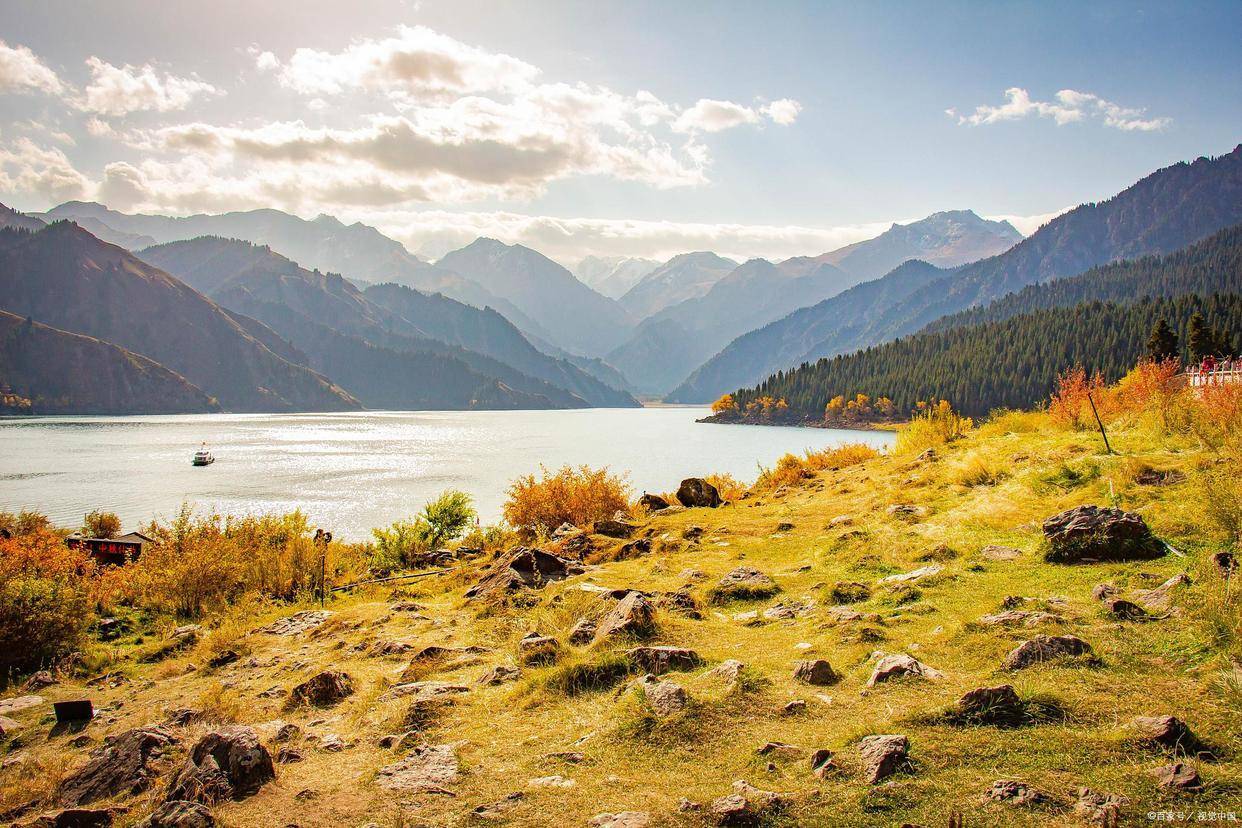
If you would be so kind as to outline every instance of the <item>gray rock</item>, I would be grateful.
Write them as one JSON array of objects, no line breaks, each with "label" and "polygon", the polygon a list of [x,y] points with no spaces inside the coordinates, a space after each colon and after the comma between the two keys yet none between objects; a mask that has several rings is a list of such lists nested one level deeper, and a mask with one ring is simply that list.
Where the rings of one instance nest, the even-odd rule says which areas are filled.
[{"label": "gray rock", "polygon": [[676,498],[683,507],[698,507],[715,508],[720,506],[723,502],[717,489],[705,480],[701,478],[688,478],[682,481],[676,493]]},{"label": "gray rock", "polygon": [[560,646],[556,639],[550,636],[542,635],[537,632],[531,632],[520,641],[518,645],[519,662],[524,665],[536,665],[553,663],[559,658]]},{"label": "gray rock", "polygon": [[638,499],[638,506],[646,509],[650,512],[654,512],[667,509],[670,505],[666,499],[658,495],[652,494],[645,494]]},{"label": "gray rock", "polygon": [[340,671],[330,670],[319,673],[305,682],[294,687],[290,694],[290,703],[295,704],[305,704],[320,707],[330,706],[338,703],[354,692],[353,681],[349,675]]},{"label": "gray rock", "polygon": [[793,679],[807,684],[819,686],[827,686],[835,683],[840,680],[840,676],[834,671],[828,661],[821,659],[797,661],[793,673]]},{"label": "gray rock", "polygon": [[539,589],[550,583],[585,571],[581,564],[538,549],[517,547],[494,565],[491,572],[464,593],[467,598],[500,597],[524,589]]},{"label": "gray rock", "polygon": [[604,640],[620,635],[638,638],[645,638],[655,633],[655,607],[641,592],[631,591],[614,606],[598,625],[596,640]]},{"label": "gray rock", "polygon": [[650,674],[642,678],[639,683],[644,695],[647,704],[656,716],[664,718],[680,713],[688,706],[689,698],[684,688],[668,680],[660,680]]},{"label": "gray rock", "polygon": [[1191,792],[1198,792],[1202,790],[1203,786],[1202,780],[1194,767],[1182,762],[1177,762],[1155,769],[1152,773],[1160,787]]},{"label": "gray rock", "polygon": [[1136,592],[1138,601],[1142,606],[1154,612],[1165,612],[1171,608],[1175,591],[1182,587],[1190,585],[1191,581],[1189,577],[1184,574],[1179,574],[1172,577],[1154,589]]},{"label": "gray rock", "polygon": [[496,686],[517,679],[521,673],[520,669],[516,667],[502,664],[493,666],[478,679],[477,683],[486,686]]},{"label": "gray rock", "polygon": [[968,722],[980,724],[1018,724],[1025,716],[1025,709],[1013,686],[1006,684],[989,687],[981,687],[967,692],[957,702],[957,716]]},{"label": "gray rock", "polygon": [[1002,663],[1001,669],[1011,671],[1025,668],[1037,663],[1056,659],[1091,655],[1093,651],[1090,645],[1078,637],[1069,635],[1057,636],[1039,635],[1032,639],[1021,643],[1011,650]]},{"label": "gray rock", "polygon": [[1076,563],[1090,561],[1117,561],[1154,559],[1165,554],[1165,547],[1152,533],[1141,516],[1115,508],[1087,505],[1064,511],[1045,520],[1042,528],[1049,547],[1045,555],[1047,561],[1057,563]]},{"label": "gray rock", "polygon": [[877,684],[901,678],[913,678],[936,679],[943,677],[943,673],[927,666],[907,654],[891,654],[883,657],[878,661],[867,683],[868,688]]},{"label": "gray rock", "polygon": [[159,773],[151,766],[156,760],[166,755],[178,739],[162,727],[151,726],[126,731],[92,752],[90,761],[86,765],[63,779],[58,789],[57,797],[62,805],[73,807],[85,805],[115,796],[141,793],[150,786]]},{"label": "gray rock", "polygon": [[307,632],[321,625],[334,614],[330,611],[324,611],[303,611],[292,616],[281,619],[258,631],[271,635],[283,636],[294,635]]},{"label": "gray rock", "polygon": [[584,618],[579,620],[571,630],[567,637],[569,642],[574,645],[581,646],[588,644],[594,639],[597,632],[596,624],[592,621]]},{"label": "gray rock", "polygon": [[703,664],[703,659],[692,649],[670,646],[643,646],[631,649],[625,653],[635,668],[644,672],[659,675],[672,671],[687,671],[696,669]]},{"label": "gray rock", "polygon": [[732,828],[736,826],[759,826],[788,805],[788,799],[781,794],[757,788],[742,780],[733,782],[732,793],[713,800],[709,808],[708,815],[714,825]]},{"label": "gray rock", "polygon": [[1075,815],[1089,824],[1108,825],[1119,825],[1121,809],[1129,804],[1129,799],[1123,796],[1109,793],[1101,793],[1085,787],[1077,789],[1073,811]]},{"label": "gray rock", "polygon": [[230,799],[241,799],[254,794],[265,784],[276,777],[271,755],[259,740],[254,728],[243,726],[232,726],[205,734],[192,749],[185,766],[172,778],[165,801],[181,800],[208,803]]},{"label": "gray rock", "polygon": [[741,566],[728,573],[711,589],[710,596],[712,601],[718,603],[733,600],[744,600],[770,597],[779,591],[779,587],[771,577],[753,567]]},{"label": "gray rock", "polygon": [[1021,550],[1011,547],[999,545],[988,545],[980,548],[980,554],[985,558],[996,561],[1008,561],[1015,560],[1021,557]]},{"label": "gray rock", "polygon": [[863,766],[865,779],[871,784],[875,784],[899,771],[908,768],[908,759],[909,741],[905,735],[875,735],[863,738],[859,744],[859,753]]},{"label": "gray rock", "polygon": [[997,802],[1015,806],[1035,806],[1048,804],[1053,801],[1052,795],[1033,787],[1024,782],[1016,780],[995,780],[981,798],[984,803]]},{"label": "gray rock", "polygon": [[175,800],[163,803],[158,807],[144,820],[138,824],[135,828],[213,828],[216,824],[210,812],[201,803]]},{"label": "gray rock", "polygon": [[1149,717],[1137,717],[1130,722],[1129,728],[1135,740],[1141,744],[1152,747],[1158,747],[1172,752],[1193,755],[1208,753],[1205,745],[1181,719],[1171,715],[1162,715]]},{"label": "gray rock", "polygon": [[418,746],[402,760],[379,769],[376,782],[383,788],[405,792],[441,792],[445,790],[444,786],[454,784],[458,778],[458,764],[454,746],[446,744]]},{"label": "gray rock", "polygon": [[587,824],[593,828],[648,828],[651,824],[651,816],[646,812],[630,811],[615,813],[602,813],[593,817]]}]

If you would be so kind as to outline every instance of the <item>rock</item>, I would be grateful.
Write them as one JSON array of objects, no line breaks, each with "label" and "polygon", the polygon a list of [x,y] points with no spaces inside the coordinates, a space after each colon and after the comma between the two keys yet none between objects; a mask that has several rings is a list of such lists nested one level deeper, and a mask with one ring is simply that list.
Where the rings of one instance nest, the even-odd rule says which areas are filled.
[{"label": "rock", "polygon": [[779,591],[779,586],[767,575],[752,567],[743,566],[735,569],[725,575],[709,592],[712,602],[720,603],[731,600],[744,600],[770,597]]},{"label": "rock", "polygon": [[670,505],[666,499],[658,495],[652,494],[643,494],[638,501],[638,505],[650,512],[658,511],[669,508]]},{"label": "rock", "polygon": [[689,698],[684,688],[668,680],[660,680],[650,674],[642,678],[639,683],[642,689],[647,704],[654,714],[659,717],[664,718],[680,713],[688,706]]},{"label": "rock", "polygon": [[0,700],[0,715],[7,715],[43,705],[45,700],[40,696],[32,695],[23,696]]},{"label": "rock", "polygon": [[1008,653],[1000,668],[1011,671],[1025,668],[1034,664],[1059,658],[1091,655],[1093,651],[1090,645],[1081,639],[1071,635],[1056,636],[1038,635],[1032,639],[1021,643]]},{"label": "rock", "polygon": [[914,520],[925,515],[927,511],[925,507],[909,504],[896,504],[886,508],[885,512],[888,516],[906,520]]},{"label": "rock", "polygon": [[330,706],[338,703],[354,692],[352,677],[341,671],[330,670],[319,673],[305,682],[294,687],[290,694],[290,704],[304,704],[320,707]]},{"label": "rock", "polygon": [[531,632],[518,642],[518,654],[520,663],[524,665],[537,665],[554,663],[559,657],[560,646],[556,639],[550,636],[542,635],[537,632]]},{"label": "rock", "polygon": [[611,560],[620,561],[629,560],[650,554],[652,548],[651,541],[646,538],[637,538],[621,545],[616,549],[612,555]]},{"label": "rock", "polygon": [[415,648],[414,644],[402,641],[376,641],[367,651],[370,656],[379,658],[401,656],[406,654]]},{"label": "rock", "polygon": [[780,602],[763,611],[762,616],[768,620],[786,620],[809,616],[815,609],[815,601],[808,599],[803,601],[791,602]]},{"label": "rock", "polygon": [[1014,780],[998,780],[993,782],[981,798],[984,803],[997,802],[1015,806],[1036,806],[1050,803],[1053,799],[1049,794],[1020,781]]},{"label": "rock", "polygon": [[273,741],[278,742],[287,742],[297,738],[302,735],[302,729],[295,723],[281,723],[272,737]]},{"label": "rock", "polygon": [[208,667],[215,669],[234,663],[240,659],[240,655],[234,650],[230,649],[226,649],[218,653],[206,662]]},{"label": "rock", "polygon": [[1136,484],[1147,486],[1161,486],[1177,484],[1185,481],[1186,475],[1179,470],[1174,469],[1162,470],[1147,468],[1137,473],[1133,479]]},{"label": "rock", "polygon": [[177,727],[184,727],[197,720],[203,716],[203,710],[192,708],[174,708],[167,711],[165,722],[168,726]]},{"label": "rock", "polygon": [[776,532],[780,533],[792,531],[795,528],[793,523],[789,522],[779,522],[776,528]]},{"label": "rock", "polygon": [[486,820],[503,818],[505,812],[512,808],[526,797],[522,791],[516,791],[497,801],[477,806],[469,812],[474,818]]},{"label": "rock", "polygon": [[178,740],[164,728],[152,726],[125,731],[92,753],[90,762],[61,781],[56,795],[63,806],[80,806],[115,796],[136,794],[145,791],[159,774],[152,765],[165,755]]},{"label": "rock", "polygon": [[576,781],[561,775],[551,775],[547,776],[534,778],[527,781],[527,786],[533,788],[557,788],[566,789],[576,787]]},{"label": "rock", "polygon": [[880,584],[917,582],[940,574],[944,568],[938,564],[930,564],[930,565],[905,573],[894,574],[880,579]]},{"label": "rock", "polygon": [[1108,825],[1119,825],[1121,808],[1130,804],[1127,797],[1109,793],[1100,793],[1085,787],[1078,789],[1076,793],[1077,798],[1073,809],[1074,815],[1091,824]]},{"label": "rock", "polygon": [[175,800],[166,802],[157,807],[147,819],[138,824],[135,828],[213,828],[216,824],[210,812],[202,805],[196,802]]},{"label": "rock", "polygon": [[303,611],[292,616],[281,619],[257,631],[271,635],[285,636],[303,633],[320,626],[334,614],[330,611]]},{"label": "rock", "polygon": [[733,782],[732,793],[713,800],[709,808],[709,815],[714,825],[721,826],[758,826],[788,805],[786,797],[777,793],[759,789],[742,780]]},{"label": "rock", "polygon": [[615,813],[602,813],[593,817],[587,824],[593,828],[648,828],[651,824],[651,816],[646,812],[630,811]]},{"label": "rock", "polygon": [[1114,508],[1088,505],[1074,508],[1048,518],[1043,524],[1043,532],[1049,546],[1044,559],[1056,563],[1076,563],[1088,561],[1117,561],[1153,559],[1165,555],[1165,547],[1152,533],[1141,516]]},{"label": "rock", "polygon": [[1151,717],[1137,717],[1131,721],[1130,728],[1136,741],[1143,745],[1162,748],[1177,753],[1192,755],[1208,753],[1204,744],[1181,719],[1170,715],[1162,715]]},{"label": "rock", "polygon": [[22,685],[22,689],[28,692],[35,693],[44,688],[57,684],[57,680],[50,671],[44,670],[40,670],[35,673]]},{"label": "rock", "polygon": [[696,669],[703,664],[703,659],[692,649],[670,646],[643,646],[628,650],[626,654],[635,668],[643,672],[659,675],[672,671],[687,671]]},{"label": "rock", "polygon": [[850,604],[865,601],[871,597],[871,589],[865,584],[859,582],[837,581],[830,591],[830,599],[836,604]]},{"label": "rock", "polygon": [[831,620],[842,623],[861,620],[865,617],[862,613],[847,607],[837,606],[828,608],[825,613]]},{"label": "rock", "polygon": [[835,683],[840,680],[840,676],[834,671],[828,661],[820,659],[804,660],[796,662],[793,674],[795,680],[808,684],[818,686],[827,686]]},{"label": "rock", "polygon": [[1009,610],[1003,612],[981,617],[979,623],[989,626],[1015,626],[1032,627],[1047,623],[1060,623],[1064,620],[1059,616],[1040,611]]},{"label": "rock", "polygon": [[595,638],[600,641],[621,635],[637,638],[646,638],[655,632],[654,605],[639,591],[630,591],[622,600],[618,602],[600,622]]},{"label": "rock", "polygon": [[1198,792],[1202,790],[1203,784],[1195,768],[1183,762],[1176,762],[1151,771],[1160,787],[1193,792]]},{"label": "rock", "polygon": [[413,703],[428,702],[447,702],[452,696],[469,692],[469,687],[436,681],[423,681],[394,685],[382,698],[387,699],[407,697],[412,697]]},{"label": "rock", "polygon": [[624,512],[618,511],[613,518],[596,521],[593,525],[593,533],[613,538],[629,538],[640,526],[631,520]]},{"label": "rock", "polygon": [[735,686],[739,683],[745,664],[737,659],[727,659],[703,675],[707,678],[717,680],[729,687]]},{"label": "rock", "polygon": [[44,814],[25,824],[25,828],[110,828],[114,823],[115,812],[111,809],[92,809],[74,808],[65,810],[52,814]]},{"label": "rock", "polygon": [[420,745],[401,760],[380,769],[377,774],[377,782],[383,788],[408,792],[443,792],[444,786],[455,783],[458,778],[458,763],[453,745]]},{"label": "rock", "polygon": [[1238,563],[1234,554],[1228,551],[1218,551],[1212,555],[1211,559],[1220,576],[1227,579],[1233,576],[1238,570]]},{"label": "rock", "polygon": [[392,750],[401,750],[416,744],[419,742],[419,733],[414,730],[410,730],[397,734],[387,734],[379,739],[376,744],[382,748]]},{"label": "rock", "polygon": [[1120,591],[1114,585],[1106,583],[1100,583],[1095,586],[1092,591],[1092,598],[1098,601],[1102,601],[1119,594]]},{"label": "rock", "polygon": [[205,734],[192,749],[185,766],[172,778],[165,801],[182,800],[207,804],[228,799],[241,799],[254,794],[265,784],[276,777],[271,756],[259,740],[253,728],[245,726],[232,726]]},{"label": "rock", "polygon": [[520,676],[521,672],[519,668],[508,665],[495,665],[486,672],[478,679],[477,684],[485,686],[496,686],[516,679]]},{"label": "rock", "polygon": [[352,746],[352,743],[348,743],[335,733],[328,733],[323,736],[319,743],[319,749],[324,752],[334,753],[341,752]]},{"label": "rock", "polygon": [[1106,611],[1111,615],[1120,620],[1135,621],[1151,620],[1152,618],[1143,608],[1132,602],[1121,598],[1109,598],[1104,602]]},{"label": "rock", "polygon": [[805,700],[799,699],[788,701],[781,709],[781,715],[788,716],[799,715],[805,712],[807,708],[807,704]]},{"label": "rock", "polygon": [[957,701],[957,716],[968,723],[1013,725],[1022,721],[1025,713],[1025,708],[1012,685],[1007,684],[989,687],[981,687],[967,692]]},{"label": "rock", "polygon": [[698,603],[688,589],[683,589],[671,592],[658,593],[654,598],[654,602],[657,607],[679,614],[691,619],[698,620],[702,618]]},{"label": "rock", "polygon": [[583,619],[579,620],[570,631],[567,638],[570,644],[581,646],[588,644],[594,639],[597,631],[595,623],[588,619]]},{"label": "rock", "polygon": [[676,498],[682,506],[690,508],[695,507],[716,508],[724,503],[716,487],[701,478],[687,478],[682,481],[676,493]]},{"label": "rock", "polygon": [[863,764],[864,774],[869,784],[875,784],[899,771],[908,768],[908,759],[909,741],[905,735],[876,735],[863,738],[859,744],[859,753]]},{"label": "rock", "polygon": [[988,545],[980,548],[980,555],[985,558],[996,561],[1009,561],[1019,559],[1022,554],[1021,550],[1011,547],[999,545]]},{"label": "rock", "polygon": [[882,657],[876,665],[867,683],[868,688],[880,683],[903,678],[914,678],[937,679],[943,677],[943,673],[927,666],[907,654],[891,654]]},{"label": "rock", "polygon": [[465,593],[466,598],[475,598],[485,596],[501,596],[523,589],[539,589],[547,584],[585,571],[580,563],[536,549],[517,546],[493,566],[493,570]]},{"label": "rock", "polygon": [[0,738],[8,737],[13,735],[22,727],[19,723],[13,719],[4,716],[0,716]]},{"label": "rock", "polygon": [[1180,587],[1188,586],[1191,582],[1190,578],[1184,574],[1179,574],[1172,577],[1154,589],[1136,592],[1137,600],[1142,606],[1154,612],[1165,612],[1171,608],[1174,591]]},{"label": "rock", "polygon": [[767,742],[756,750],[756,755],[773,759],[790,760],[799,758],[806,752],[798,746],[780,742]]},{"label": "rock", "polygon": [[280,764],[289,764],[303,761],[305,758],[304,754],[298,749],[286,746],[279,748],[275,761]]}]

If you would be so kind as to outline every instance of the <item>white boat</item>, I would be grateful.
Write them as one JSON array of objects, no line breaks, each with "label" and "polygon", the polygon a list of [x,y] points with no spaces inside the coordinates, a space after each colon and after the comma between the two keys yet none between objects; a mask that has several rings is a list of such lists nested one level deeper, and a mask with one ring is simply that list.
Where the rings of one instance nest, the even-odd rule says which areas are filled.
[{"label": "white boat", "polygon": [[204,446],[194,454],[192,461],[192,466],[206,466],[214,463],[215,459],[213,455]]}]

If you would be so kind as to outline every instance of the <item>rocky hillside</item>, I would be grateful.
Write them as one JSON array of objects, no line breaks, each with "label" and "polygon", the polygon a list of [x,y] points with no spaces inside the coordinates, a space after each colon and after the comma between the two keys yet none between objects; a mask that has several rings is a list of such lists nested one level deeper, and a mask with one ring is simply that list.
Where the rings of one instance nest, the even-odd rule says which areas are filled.
[{"label": "rocky hillside", "polygon": [[[1061,428],[1046,414],[1011,413],[950,444],[798,465],[719,508],[674,508],[594,525],[601,535],[567,528],[545,544],[476,557],[463,551],[447,573],[336,594],[326,608],[252,604],[195,626],[133,618],[107,629],[109,657],[76,675],[38,675],[0,701],[5,770],[0,776],[0,813],[22,825],[72,807],[95,812],[95,825],[270,827],[273,819],[310,828],[347,825],[703,826],[708,825],[889,826],[904,825],[1043,826],[1140,824],[1152,812],[1227,813],[1238,808],[1242,638],[1228,519],[1203,506],[1227,495],[1237,451],[1160,430],[1142,417],[1111,423],[1114,454],[1105,454],[1095,434]],[[55,726],[51,702],[87,698],[99,713],[88,726]],[[687,485],[687,503],[716,502],[707,487]]]}]

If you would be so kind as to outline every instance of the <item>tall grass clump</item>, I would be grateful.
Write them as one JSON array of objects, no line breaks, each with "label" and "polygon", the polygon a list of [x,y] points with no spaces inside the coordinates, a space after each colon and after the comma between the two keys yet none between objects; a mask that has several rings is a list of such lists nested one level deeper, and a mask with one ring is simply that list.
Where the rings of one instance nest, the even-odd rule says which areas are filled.
[{"label": "tall grass clump", "polygon": [[619,510],[628,510],[631,492],[629,484],[623,477],[610,473],[607,468],[595,469],[585,465],[575,467],[567,465],[554,472],[542,467],[538,477],[532,474],[519,477],[510,485],[507,500],[503,507],[504,518],[509,524],[528,536],[549,534],[564,523],[584,528],[597,521],[611,518]]},{"label": "tall grass clump", "polygon": [[900,454],[920,453],[926,449],[941,446],[966,436],[974,427],[973,420],[954,411],[949,402],[944,399],[934,404],[920,402],[910,422],[898,431],[895,453]]}]

